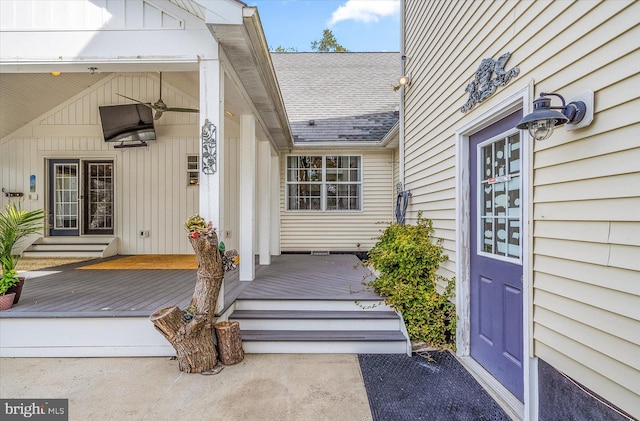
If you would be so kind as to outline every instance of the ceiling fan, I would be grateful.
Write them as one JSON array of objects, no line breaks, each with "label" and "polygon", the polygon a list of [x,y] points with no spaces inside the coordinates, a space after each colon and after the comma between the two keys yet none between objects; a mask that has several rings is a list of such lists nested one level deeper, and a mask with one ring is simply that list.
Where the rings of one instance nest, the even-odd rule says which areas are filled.
[{"label": "ceiling fan", "polygon": [[186,112],[190,113],[199,112],[199,110],[190,108],[170,107],[165,104],[161,97],[162,95],[162,72],[159,72],[160,78],[160,93],[159,98],[156,102],[150,103],[146,103],[136,99],[125,96],[126,95],[116,94],[125,98],[139,103],[151,108],[155,111],[154,120],[158,120],[164,112]]}]

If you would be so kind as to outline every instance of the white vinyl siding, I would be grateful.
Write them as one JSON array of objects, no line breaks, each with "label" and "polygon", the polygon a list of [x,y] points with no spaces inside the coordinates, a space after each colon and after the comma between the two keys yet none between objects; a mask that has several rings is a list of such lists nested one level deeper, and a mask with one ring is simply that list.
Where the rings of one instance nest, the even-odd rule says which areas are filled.
[{"label": "white vinyl siding", "polygon": [[[110,160],[114,161],[115,225],[114,236],[118,238],[118,254],[171,253],[181,254],[193,252],[186,238],[182,224],[190,216],[198,211],[198,189],[186,185],[187,156],[198,153],[198,126],[197,114],[167,113],[155,123],[158,139],[145,148],[113,149],[113,145],[103,142],[97,106],[131,102],[115,95],[119,93],[146,101],[156,100],[159,90],[157,77],[144,74],[113,74],[19,130],[0,144],[0,183],[3,187],[29,194],[29,175],[36,175],[38,199],[33,201],[25,197],[24,206],[29,209],[46,207],[47,186],[45,159],[69,158],[99,160]],[[176,106],[197,107],[197,103],[165,84],[162,97],[166,102]],[[137,234],[142,230],[149,231],[149,237],[141,237]],[[6,197],[1,196],[0,205],[7,203]]]},{"label": "white vinyl siding", "polygon": [[[640,415],[640,283],[640,125],[637,114],[640,108],[639,73],[640,52],[638,48],[640,3],[632,1],[598,2],[492,2],[428,2],[409,0],[405,1],[407,72],[413,80],[406,92],[406,186],[412,193],[408,216],[414,221],[419,210],[434,221],[437,236],[445,239],[444,246],[450,258],[443,272],[450,277],[455,273],[456,249],[456,183],[455,130],[533,81],[534,97],[545,91],[558,92],[568,98],[588,90],[595,91],[595,118],[590,127],[572,132],[559,127],[549,139],[533,144],[532,203],[533,252],[531,273],[533,281],[533,352],[539,357],[633,415]],[[458,111],[469,96],[464,90],[484,57],[496,58],[509,51],[512,55],[505,68],[520,67],[520,76],[465,114]],[[522,143],[531,145],[530,137]]]},{"label": "white vinyl siding", "polygon": [[[342,152],[310,151],[297,152],[297,154],[310,156],[337,155],[360,156],[362,167],[362,211],[317,211],[311,212],[286,210],[286,182],[281,183],[281,248],[282,252],[305,251],[366,251],[372,247],[382,228],[381,222],[391,222],[393,214],[392,196],[393,186],[393,155],[391,150],[361,150],[355,149]],[[286,155],[281,161],[281,179],[286,181]]]}]

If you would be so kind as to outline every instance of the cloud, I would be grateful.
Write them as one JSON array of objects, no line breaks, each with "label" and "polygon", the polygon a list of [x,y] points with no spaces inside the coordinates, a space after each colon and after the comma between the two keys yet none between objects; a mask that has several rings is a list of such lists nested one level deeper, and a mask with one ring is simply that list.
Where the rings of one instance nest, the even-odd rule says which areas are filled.
[{"label": "cloud", "polygon": [[341,21],[348,20],[360,21],[365,23],[378,22],[379,18],[392,15],[399,13],[400,5],[400,0],[349,0],[334,11],[328,25],[333,25]]}]

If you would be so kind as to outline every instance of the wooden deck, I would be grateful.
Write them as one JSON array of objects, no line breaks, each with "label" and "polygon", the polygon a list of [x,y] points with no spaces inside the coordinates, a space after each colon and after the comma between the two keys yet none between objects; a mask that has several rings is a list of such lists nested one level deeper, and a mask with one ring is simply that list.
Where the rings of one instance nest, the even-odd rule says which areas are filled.
[{"label": "wooden deck", "polygon": [[246,300],[253,299],[279,299],[288,300],[292,299],[335,300],[370,300],[380,299],[380,296],[368,290],[361,284],[370,271],[362,267],[358,258],[352,255],[344,254],[336,254],[324,256],[294,254],[279,256],[273,260],[271,265],[257,267],[255,280],[244,289],[238,298]]},{"label": "wooden deck", "polygon": [[[172,305],[187,306],[193,292],[196,276],[194,270],[76,270],[77,267],[97,263],[93,260],[28,273],[20,302],[11,309],[0,313],[0,318],[123,317],[147,317],[157,310]],[[255,300],[265,299],[334,300],[380,300],[378,295],[365,289],[362,282],[367,273],[355,256],[341,254],[322,256],[288,254],[274,257],[270,266],[256,266],[256,279],[251,282],[238,282],[238,270],[228,273],[225,279],[225,308],[236,299]]]}]

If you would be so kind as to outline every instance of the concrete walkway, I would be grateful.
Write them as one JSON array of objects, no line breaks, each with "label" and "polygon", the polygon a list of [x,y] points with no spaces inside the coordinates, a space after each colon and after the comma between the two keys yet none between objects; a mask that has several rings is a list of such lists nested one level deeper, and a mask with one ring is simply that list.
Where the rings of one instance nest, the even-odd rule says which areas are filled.
[{"label": "concrete walkway", "polygon": [[180,373],[176,361],[160,358],[0,358],[0,398],[69,398],[69,420],[170,420],[185,419],[202,421],[209,420],[371,420],[371,414],[357,355],[337,354],[248,354],[240,364],[226,367],[216,376]]}]

